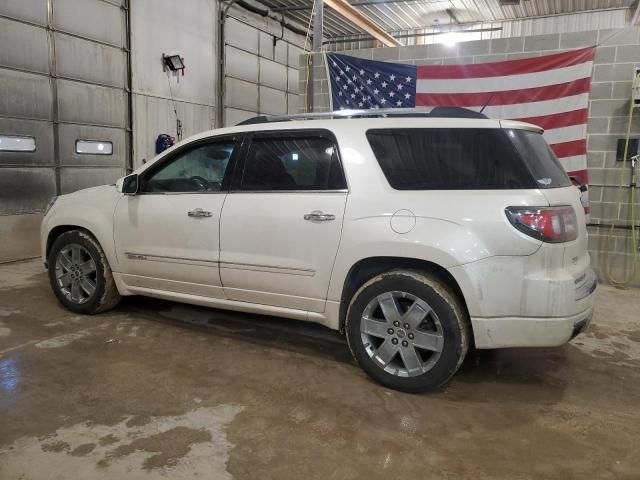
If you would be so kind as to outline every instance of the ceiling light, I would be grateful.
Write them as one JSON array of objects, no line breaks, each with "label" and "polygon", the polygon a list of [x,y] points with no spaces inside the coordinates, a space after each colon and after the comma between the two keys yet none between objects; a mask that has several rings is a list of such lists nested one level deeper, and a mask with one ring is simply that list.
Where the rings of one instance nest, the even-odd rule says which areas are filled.
[{"label": "ceiling light", "polygon": [[458,32],[452,31],[441,34],[438,40],[443,44],[449,47],[455,46],[461,39],[461,35]]}]

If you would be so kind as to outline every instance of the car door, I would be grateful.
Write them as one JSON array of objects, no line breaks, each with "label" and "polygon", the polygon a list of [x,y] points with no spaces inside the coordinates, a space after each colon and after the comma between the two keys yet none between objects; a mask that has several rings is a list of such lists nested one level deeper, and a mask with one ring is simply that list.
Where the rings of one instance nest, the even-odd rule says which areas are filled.
[{"label": "car door", "polygon": [[319,312],[324,311],[330,277],[339,243],[347,194],[347,187],[335,138],[331,132],[324,130],[282,131],[256,132],[248,136],[234,178],[231,190],[226,199],[221,218],[221,238],[220,271],[225,294],[228,299]]},{"label": "car door", "polygon": [[205,139],[189,144],[163,158],[140,174],[138,194],[124,196],[117,204],[114,219],[114,234],[116,250],[123,280],[127,285],[175,292],[220,298],[224,298],[219,275],[219,221],[230,178],[227,173],[232,167],[237,138],[232,136]]}]

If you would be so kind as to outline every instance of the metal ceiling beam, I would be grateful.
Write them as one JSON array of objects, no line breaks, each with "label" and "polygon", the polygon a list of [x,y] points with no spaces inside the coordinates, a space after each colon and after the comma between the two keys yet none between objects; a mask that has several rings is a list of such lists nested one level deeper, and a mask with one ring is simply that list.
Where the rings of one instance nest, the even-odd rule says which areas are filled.
[{"label": "metal ceiling beam", "polygon": [[399,46],[402,44],[376,23],[345,0],[324,0],[325,5],[332,9],[354,24],[386,46],[391,47]]},{"label": "metal ceiling beam", "polygon": [[[355,36],[331,38],[327,39],[322,43],[326,45],[355,42],[372,40],[373,39],[369,36],[358,35],[360,36]],[[435,32],[414,33],[406,34],[399,34],[394,37],[398,39],[426,37],[440,35],[448,32],[442,31]],[[466,33],[483,32],[502,31],[503,27],[488,27],[486,28],[482,28],[465,30]]]}]

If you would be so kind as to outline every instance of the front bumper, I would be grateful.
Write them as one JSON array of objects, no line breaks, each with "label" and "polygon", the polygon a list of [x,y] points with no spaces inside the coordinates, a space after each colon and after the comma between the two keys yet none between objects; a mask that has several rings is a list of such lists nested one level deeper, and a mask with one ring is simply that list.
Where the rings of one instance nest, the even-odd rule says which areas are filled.
[{"label": "front bumper", "polygon": [[587,328],[593,316],[593,305],[579,314],[566,317],[554,317],[546,318],[522,317],[471,318],[476,348],[481,349],[492,349],[514,347],[550,347],[563,345]]}]

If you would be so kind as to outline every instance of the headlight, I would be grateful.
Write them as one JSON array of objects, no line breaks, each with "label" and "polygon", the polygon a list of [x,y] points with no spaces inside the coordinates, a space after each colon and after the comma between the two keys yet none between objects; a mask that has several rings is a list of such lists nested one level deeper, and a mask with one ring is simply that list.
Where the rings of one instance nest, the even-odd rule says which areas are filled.
[{"label": "headlight", "polygon": [[57,196],[53,196],[49,201],[45,209],[44,213],[45,217],[55,203],[58,197]]}]

